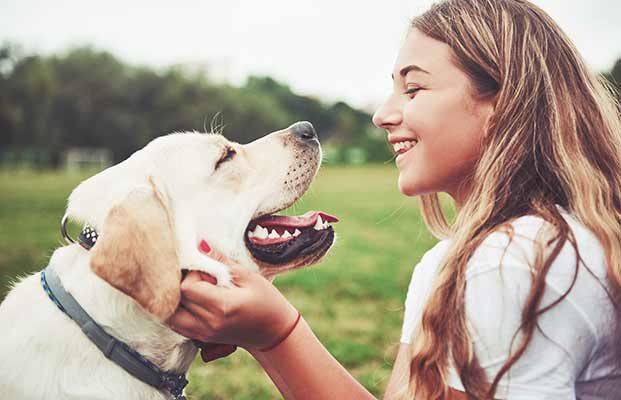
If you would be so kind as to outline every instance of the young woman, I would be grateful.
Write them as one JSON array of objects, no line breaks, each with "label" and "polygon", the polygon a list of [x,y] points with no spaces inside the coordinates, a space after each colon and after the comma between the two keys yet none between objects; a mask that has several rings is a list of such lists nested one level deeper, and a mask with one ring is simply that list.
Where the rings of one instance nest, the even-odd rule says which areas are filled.
[{"label": "young woman", "polygon": [[[415,269],[407,297],[401,345],[384,398],[431,399],[501,398],[520,399],[609,399],[621,397],[621,331],[621,124],[616,107],[601,82],[592,75],[570,41],[544,11],[524,0],[446,0],[415,19],[395,63],[393,93],[374,115],[373,122],[388,132],[388,141],[398,149],[399,189],[406,196],[419,196],[425,222],[432,233],[442,240],[424,256]],[[182,284],[183,305],[169,323],[181,334],[207,342],[239,345],[249,350],[261,363],[286,399],[365,399],[373,397],[328,353],[290,303],[267,280],[233,265],[237,287],[230,289],[213,286],[191,273]],[[439,205],[438,192],[449,193],[459,209],[454,223],[449,227]]]}]

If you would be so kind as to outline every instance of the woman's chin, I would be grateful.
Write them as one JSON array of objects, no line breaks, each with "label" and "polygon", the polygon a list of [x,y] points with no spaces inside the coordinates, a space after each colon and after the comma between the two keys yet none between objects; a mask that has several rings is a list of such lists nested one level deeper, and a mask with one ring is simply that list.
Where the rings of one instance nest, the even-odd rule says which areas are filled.
[{"label": "woman's chin", "polygon": [[434,187],[429,185],[425,185],[420,182],[417,182],[410,178],[409,179],[403,173],[399,175],[398,184],[399,191],[404,195],[410,197],[432,193],[438,191],[433,188]]},{"label": "woman's chin", "polygon": [[403,175],[404,174],[400,174],[398,181],[398,186],[399,190],[402,194],[406,196],[411,197],[418,195],[420,191],[417,187],[417,185],[413,184],[413,182],[407,180]]}]

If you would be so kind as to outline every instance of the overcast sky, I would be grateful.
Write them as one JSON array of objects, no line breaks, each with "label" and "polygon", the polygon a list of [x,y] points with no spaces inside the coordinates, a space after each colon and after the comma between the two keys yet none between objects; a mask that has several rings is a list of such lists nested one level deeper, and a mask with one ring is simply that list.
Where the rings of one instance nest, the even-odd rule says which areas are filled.
[{"label": "overcast sky", "polygon": [[[341,1],[337,0],[226,0],[180,0],[176,1],[142,0],[111,0],[103,1],[73,0],[0,0],[0,41],[10,40],[24,46],[26,50],[47,53],[62,51],[71,46],[88,44],[110,51],[128,63],[161,67],[179,63],[187,63],[210,70],[213,78],[224,79],[240,85],[248,74],[266,74],[287,83],[298,93],[318,97],[326,101],[344,100],[356,106],[372,109],[391,89],[390,75],[397,52],[406,31],[409,18],[428,8],[432,0]],[[617,58],[621,58],[621,0],[536,0],[561,26],[574,41],[594,71],[609,70]]]}]

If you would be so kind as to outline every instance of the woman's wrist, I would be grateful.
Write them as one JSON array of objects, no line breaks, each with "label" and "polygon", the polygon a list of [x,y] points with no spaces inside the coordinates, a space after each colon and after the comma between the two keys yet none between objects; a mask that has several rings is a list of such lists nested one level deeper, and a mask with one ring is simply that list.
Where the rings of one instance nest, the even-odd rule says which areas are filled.
[{"label": "woman's wrist", "polygon": [[253,356],[264,368],[286,399],[308,400],[339,399],[375,399],[362,385],[355,380],[321,344],[302,316],[296,327],[287,338],[274,348],[265,352],[256,350],[250,352]]},{"label": "woman's wrist", "polygon": [[283,342],[291,335],[298,325],[299,322],[301,318],[301,314],[297,309],[297,316],[295,320],[289,329],[276,340],[271,344],[261,349],[258,350],[261,352],[267,352],[275,348],[281,344]]}]

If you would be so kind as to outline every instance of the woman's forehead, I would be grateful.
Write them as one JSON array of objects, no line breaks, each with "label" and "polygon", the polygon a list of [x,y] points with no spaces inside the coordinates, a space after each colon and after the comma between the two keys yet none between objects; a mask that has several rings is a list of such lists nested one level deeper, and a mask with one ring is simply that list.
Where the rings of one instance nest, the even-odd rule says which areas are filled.
[{"label": "woman's forehead", "polygon": [[393,78],[396,79],[406,73],[415,73],[424,76],[432,76],[452,71],[452,68],[456,68],[451,59],[451,50],[448,45],[423,34],[416,29],[412,29],[403,44],[398,54],[393,71]]}]

